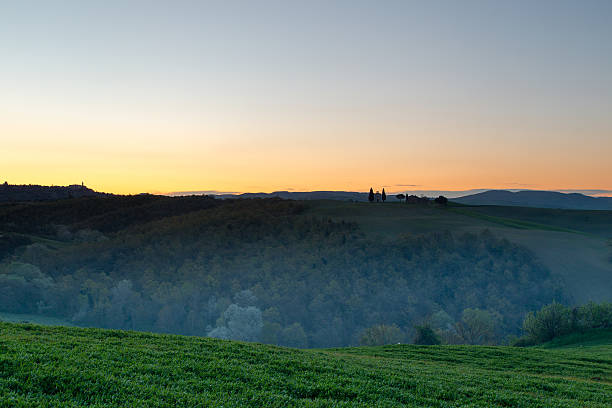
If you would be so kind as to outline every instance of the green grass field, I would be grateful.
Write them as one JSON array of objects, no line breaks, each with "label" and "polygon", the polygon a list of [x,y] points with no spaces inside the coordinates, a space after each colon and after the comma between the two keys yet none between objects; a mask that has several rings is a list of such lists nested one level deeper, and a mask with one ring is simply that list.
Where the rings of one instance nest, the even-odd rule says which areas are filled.
[{"label": "green grass field", "polygon": [[596,343],[560,349],[465,346],[424,346],[402,345],[368,348],[349,348],[325,350],[300,350],[203,338],[117,331],[0,323],[0,407],[40,406],[153,407],[346,407],[424,407],[611,407],[612,401],[612,340],[608,334],[600,334]]},{"label": "green grass field", "polygon": [[597,330],[592,330],[585,333],[576,333],[556,338],[551,341],[538,347],[549,349],[575,349],[583,351],[592,351],[601,352],[607,350],[612,356],[612,329],[601,329]]}]

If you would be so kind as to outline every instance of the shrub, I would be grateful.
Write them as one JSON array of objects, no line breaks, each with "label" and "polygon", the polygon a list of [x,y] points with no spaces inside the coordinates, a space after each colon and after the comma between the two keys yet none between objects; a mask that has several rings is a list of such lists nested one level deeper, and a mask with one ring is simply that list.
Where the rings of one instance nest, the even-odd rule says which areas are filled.
[{"label": "shrub", "polygon": [[447,198],[443,196],[440,196],[434,200],[435,203],[439,205],[445,206],[448,204],[448,200]]},{"label": "shrub", "polygon": [[468,308],[463,311],[461,321],[456,323],[455,328],[457,334],[463,344],[494,344],[498,341],[497,331],[501,321],[501,317],[498,313],[485,310]]},{"label": "shrub", "polygon": [[404,339],[404,335],[400,328],[395,325],[386,325],[378,325],[365,329],[362,333],[359,341],[361,346],[376,346],[399,343]]},{"label": "shrub", "polygon": [[537,344],[535,340],[533,338],[527,337],[522,337],[516,339],[510,343],[510,346],[519,347],[526,347],[533,346]]},{"label": "shrub", "polygon": [[305,332],[300,323],[295,323],[285,328],[284,328],[280,334],[280,345],[291,347],[300,348],[306,348],[308,345],[308,340]]},{"label": "shrub", "polygon": [[599,304],[592,302],[590,302],[578,308],[576,313],[577,317],[576,325],[578,329],[612,328],[612,304],[606,302]]},{"label": "shrub", "polygon": [[431,327],[431,326],[426,324],[422,325],[415,326],[416,333],[414,340],[414,344],[421,345],[438,345],[442,343],[440,338]]},{"label": "shrub", "polygon": [[539,343],[550,341],[554,338],[571,332],[572,326],[571,311],[566,307],[554,301],[552,304],[545,306],[539,311],[535,313],[531,312],[526,316],[523,325],[523,329],[527,336]]},{"label": "shrub", "polygon": [[241,307],[236,304],[231,304],[223,314],[221,319],[224,324],[219,326],[208,333],[208,337],[246,341],[257,341],[262,330],[263,324],[261,311],[257,308],[253,306]]},{"label": "shrub", "polygon": [[513,342],[512,345],[517,346],[529,346],[549,341],[557,337],[568,334],[582,332],[586,330],[612,328],[612,304],[605,302],[598,304],[591,302],[585,305],[572,308],[566,307],[558,303],[554,302],[551,304],[543,307],[540,311],[528,313],[523,322],[523,329],[525,336]]}]

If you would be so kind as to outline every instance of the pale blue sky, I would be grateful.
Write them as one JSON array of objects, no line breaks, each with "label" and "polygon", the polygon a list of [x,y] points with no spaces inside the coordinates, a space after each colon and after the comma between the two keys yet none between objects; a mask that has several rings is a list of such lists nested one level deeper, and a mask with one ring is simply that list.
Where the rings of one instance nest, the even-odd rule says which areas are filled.
[{"label": "pale blue sky", "polygon": [[[364,189],[375,179],[385,184],[408,183],[433,189],[511,187],[513,183],[534,185],[538,188],[612,188],[612,120],[612,1],[217,1],[5,1],[0,3],[0,133],[5,154],[14,158],[0,167],[0,175],[20,183],[32,180],[60,184],[76,171],[95,185],[118,192],[212,189],[237,191],[287,189]],[[369,156],[392,163],[383,170],[360,172]],[[405,169],[396,164],[410,159],[414,167]],[[131,181],[118,175],[138,171]],[[40,168],[32,157],[47,157]],[[157,172],[160,163],[170,169],[162,175]],[[105,169],[109,163],[121,172]],[[42,171],[53,166],[57,172]]]}]

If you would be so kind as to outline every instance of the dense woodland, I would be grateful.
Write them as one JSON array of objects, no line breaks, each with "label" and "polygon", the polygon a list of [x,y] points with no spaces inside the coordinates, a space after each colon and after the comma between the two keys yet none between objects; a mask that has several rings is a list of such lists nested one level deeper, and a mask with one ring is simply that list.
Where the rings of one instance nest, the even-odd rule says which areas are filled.
[{"label": "dense woodland", "polygon": [[[356,224],[308,216],[306,210],[311,203],[276,199],[220,200],[209,197],[167,197],[147,196],[83,198],[50,202],[0,205],[0,312],[33,313],[65,318],[78,325],[214,336],[300,347],[320,347],[358,344],[368,328],[383,325],[396,327],[402,341],[409,341],[416,325],[433,321],[441,328],[459,327],[465,316],[481,313],[496,317],[495,336],[481,342],[500,342],[505,335],[519,333],[525,314],[555,300],[566,301],[562,287],[528,250],[486,232],[456,235],[448,231],[373,241],[365,236]],[[461,336],[452,336],[451,341],[461,342]]]}]

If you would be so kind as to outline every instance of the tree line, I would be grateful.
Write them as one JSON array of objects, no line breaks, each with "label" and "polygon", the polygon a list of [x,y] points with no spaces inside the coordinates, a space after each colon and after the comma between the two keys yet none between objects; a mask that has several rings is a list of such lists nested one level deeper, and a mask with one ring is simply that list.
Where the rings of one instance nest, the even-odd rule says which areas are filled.
[{"label": "tree line", "polygon": [[554,301],[537,311],[529,311],[522,322],[522,335],[519,339],[513,335],[508,335],[503,338],[500,328],[501,316],[498,312],[479,309],[464,309],[460,320],[456,322],[449,316],[437,312],[413,327],[412,331],[404,331],[396,325],[375,325],[364,330],[360,337],[360,345],[375,346],[402,343],[411,343],[424,345],[455,344],[489,345],[504,344],[523,347],[541,344],[569,334],[579,334],[598,329],[612,329],[612,303],[606,302],[598,303],[592,302],[577,306],[568,306]]}]

